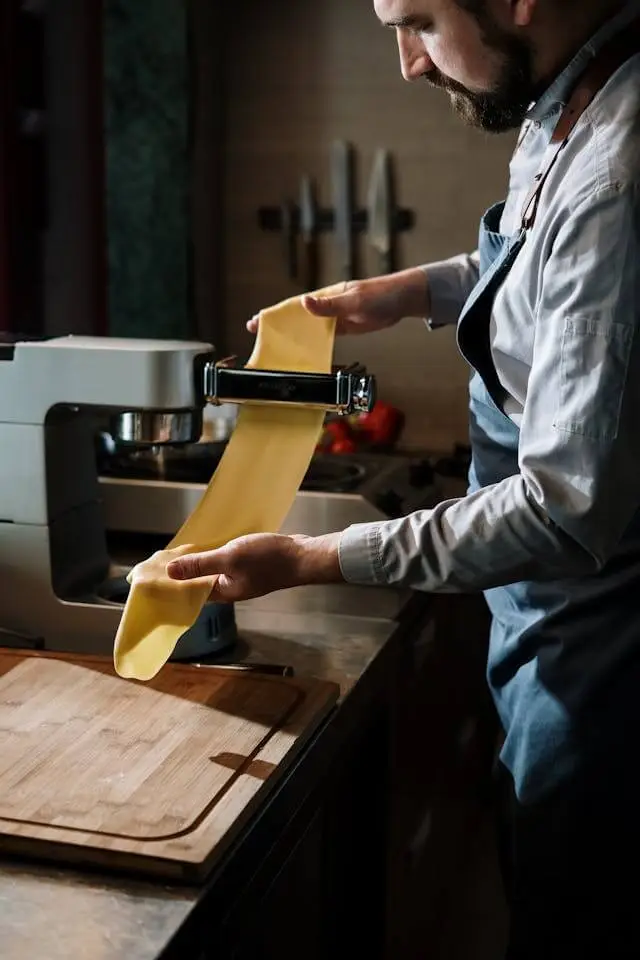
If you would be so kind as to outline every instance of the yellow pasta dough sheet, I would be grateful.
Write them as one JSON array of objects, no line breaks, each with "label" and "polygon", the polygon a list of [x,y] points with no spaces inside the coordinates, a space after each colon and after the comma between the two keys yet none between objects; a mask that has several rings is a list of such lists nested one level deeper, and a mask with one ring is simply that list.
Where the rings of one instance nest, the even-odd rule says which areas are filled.
[{"label": "yellow pasta dough sheet", "polygon": [[[128,577],[131,588],[115,640],[113,665],[120,676],[146,681],[154,677],[171,656],[180,637],[194,624],[210,594],[211,580],[172,581],[166,573],[167,562],[179,555],[218,548],[236,537],[251,533],[277,532],[289,512],[319,440],[325,412],[291,405],[242,405],[233,434],[203,497],[166,549],[135,566]],[[271,370],[328,373],[331,369],[336,321],[309,315],[298,296],[261,312],[258,335],[247,367]],[[329,294],[339,288],[330,287],[316,293]]]}]

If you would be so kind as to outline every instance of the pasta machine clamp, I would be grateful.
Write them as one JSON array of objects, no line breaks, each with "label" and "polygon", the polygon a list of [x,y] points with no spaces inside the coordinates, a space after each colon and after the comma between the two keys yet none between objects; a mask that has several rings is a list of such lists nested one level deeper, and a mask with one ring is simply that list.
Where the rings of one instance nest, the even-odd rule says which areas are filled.
[{"label": "pasta machine clamp", "polygon": [[345,367],[335,367],[330,374],[290,371],[279,371],[250,368],[239,365],[236,357],[230,357],[219,361],[205,359],[202,372],[205,403],[220,404],[224,403],[283,404],[322,409],[342,416],[369,411],[373,408],[376,398],[376,387],[375,378],[367,373],[363,366],[356,364]]}]

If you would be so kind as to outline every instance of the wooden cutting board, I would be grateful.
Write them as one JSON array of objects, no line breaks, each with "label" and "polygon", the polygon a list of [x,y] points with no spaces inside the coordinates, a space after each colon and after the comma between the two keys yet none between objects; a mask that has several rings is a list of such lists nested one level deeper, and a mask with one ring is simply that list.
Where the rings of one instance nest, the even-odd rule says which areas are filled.
[{"label": "wooden cutting board", "polygon": [[64,862],[82,862],[195,881],[206,876],[338,698],[338,686],[327,682],[231,672],[169,663],[151,683],[141,684],[116,677],[110,659],[0,650],[0,850]]}]

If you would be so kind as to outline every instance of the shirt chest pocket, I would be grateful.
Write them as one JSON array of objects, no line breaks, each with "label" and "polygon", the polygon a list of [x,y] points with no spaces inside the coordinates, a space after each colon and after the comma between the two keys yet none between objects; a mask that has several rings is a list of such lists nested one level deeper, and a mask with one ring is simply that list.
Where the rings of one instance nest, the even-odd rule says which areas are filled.
[{"label": "shirt chest pocket", "polygon": [[617,436],[633,336],[633,327],[601,318],[597,320],[586,317],[572,317],[565,319],[561,345],[559,386],[554,426],[558,431],[581,435],[595,440],[610,441]]}]

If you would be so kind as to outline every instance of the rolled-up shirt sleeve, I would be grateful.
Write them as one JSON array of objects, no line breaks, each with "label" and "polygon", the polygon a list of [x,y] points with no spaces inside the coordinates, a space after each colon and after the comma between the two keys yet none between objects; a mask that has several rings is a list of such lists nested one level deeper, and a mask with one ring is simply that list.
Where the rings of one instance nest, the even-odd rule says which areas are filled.
[{"label": "rolled-up shirt sleeve", "polygon": [[479,276],[479,255],[477,251],[470,254],[463,254],[422,267],[427,275],[430,304],[430,314],[427,319],[430,329],[457,323],[461,311]]},{"label": "rolled-up shirt sleeve", "polygon": [[594,193],[575,210],[560,229],[544,269],[537,312],[533,359],[521,424],[517,474],[471,494],[395,520],[349,527],[341,536],[340,559],[343,574],[349,582],[400,585],[436,592],[485,589],[522,580],[547,580],[595,572],[611,558],[640,504],[640,347],[637,327],[640,320],[640,210],[637,187],[614,185]]}]

